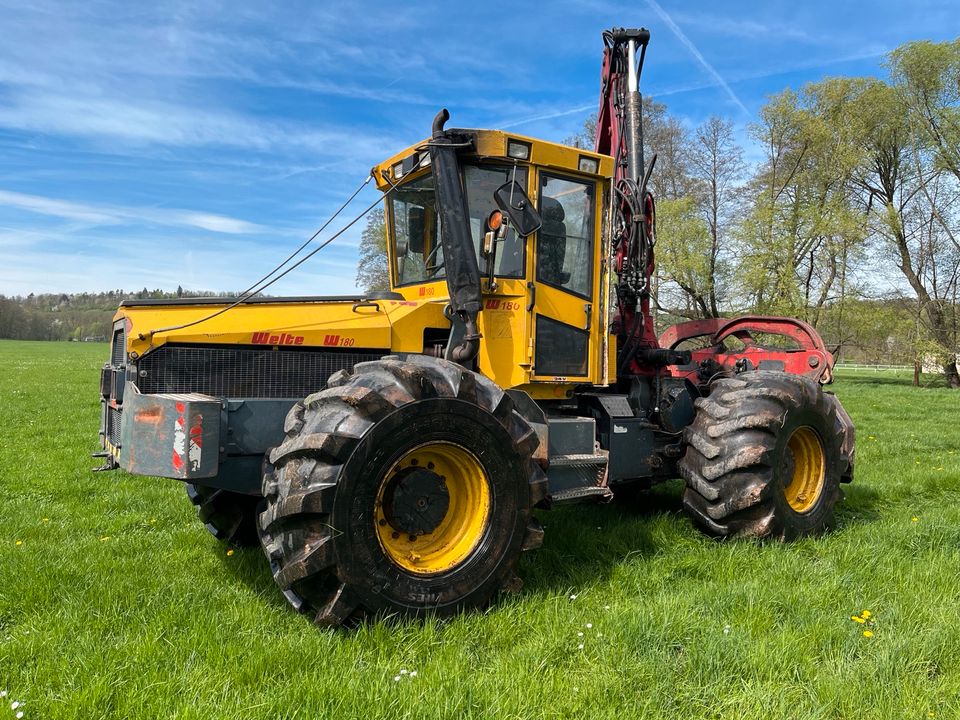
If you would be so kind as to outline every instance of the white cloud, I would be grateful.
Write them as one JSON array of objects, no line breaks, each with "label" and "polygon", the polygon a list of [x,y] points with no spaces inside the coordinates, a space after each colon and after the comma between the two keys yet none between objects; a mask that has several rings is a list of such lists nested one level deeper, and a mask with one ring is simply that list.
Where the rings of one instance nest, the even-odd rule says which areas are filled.
[{"label": "white cloud", "polygon": [[[136,238],[125,241],[129,245],[115,247],[108,263],[95,251],[48,246],[18,248],[15,265],[0,265],[0,295],[25,295],[31,292],[92,292],[110,288],[136,289],[142,287],[173,290],[179,285],[191,290],[211,290],[217,292],[237,292],[249,286],[277,262],[276,248],[246,248],[241,255],[229,252],[221,246],[207,247],[195,237],[186,236],[159,243],[154,238]],[[267,290],[272,295],[349,294],[355,292],[356,263],[352,256],[326,255],[326,250]]]},{"label": "white cloud", "polygon": [[102,211],[86,205],[50,198],[0,190],[0,205],[24,210],[35,213],[94,224],[111,224],[117,222],[118,218],[115,214]]},{"label": "white cloud", "polygon": [[812,34],[799,25],[779,22],[773,23],[750,18],[741,18],[697,12],[687,12],[682,14],[674,13],[674,18],[680,20],[686,25],[708,30],[712,34],[724,37],[734,37],[761,42],[781,42],[785,41],[816,42],[823,44],[836,44],[836,38],[819,34]]},{"label": "white cloud", "polygon": [[0,126],[23,131],[92,138],[112,143],[156,144],[181,147],[204,146],[238,147],[264,152],[308,153],[324,156],[338,155],[350,147],[350,162],[368,164],[388,156],[401,144],[381,134],[368,134],[352,129],[324,127],[306,128],[296,123],[255,119],[226,112],[215,112],[159,101],[131,101],[108,97],[82,96],[31,90],[10,93],[0,110]]},{"label": "white cloud", "polygon": [[91,225],[110,225],[128,223],[151,223],[159,225],[174,226],[202,229],[217,233],[236,234],[252,234],[266,231],[264,226],[238,219],[215,214],[177,209],[93,205],[9,191],[0,190],[0,205],[43,215],[81,222]]}]

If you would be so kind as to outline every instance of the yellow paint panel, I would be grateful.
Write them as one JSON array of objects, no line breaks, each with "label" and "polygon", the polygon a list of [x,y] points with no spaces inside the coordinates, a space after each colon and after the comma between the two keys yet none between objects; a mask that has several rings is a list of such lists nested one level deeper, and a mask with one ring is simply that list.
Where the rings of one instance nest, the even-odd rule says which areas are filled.
[{"label": "yellow paint panel", "polygon": [[483,295],[483,309],[479,317],[479,329],[482,336],[478,364],[481,371],[504,388],[511,388],[528,382],[531,361],[529,357],[527,299],[522,281],[503,282],[503,293]]},{"label": "yellow paint panel", "polygon": [[268,347],[325,347],[375,349],[397,352],[423,352],[423,329],[427,327],[448,328],[450,323],[442,316],[443,303],[387,300],[375,300],[376,305],[337,301],[260,303],[240,305],[223,314],[190,327],[150,333],[165,327],[184,325],[209,316],[226,306],[206,305],[123,306],[114,318],[126,320],[128,344],[127,350],[141,355],[166,343],[217,345],[260,345]]},{"label": "yellow paint panel", "polygon": [[424,351],[424,329],[429,328],[449,329],[450,324],[443,314],[443,309],[446,304],[446,298],[437,301],[421,302],[407,301],[387,306],[391,328],[390,348],[392,352],[402,352],[419,353]]}]

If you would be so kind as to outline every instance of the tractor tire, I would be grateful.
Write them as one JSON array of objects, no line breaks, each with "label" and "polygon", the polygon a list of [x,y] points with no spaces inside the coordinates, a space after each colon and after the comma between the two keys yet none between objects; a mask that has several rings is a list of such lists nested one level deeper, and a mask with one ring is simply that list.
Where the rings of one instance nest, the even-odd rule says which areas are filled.
[{"label": "tractor tire", "polygon": [[197,507],[197,515],[210,533],[219,540],[237,547],[255,546],[258,542],[258,536],[256,524],[257,511],[261,498],[211,487],[186,483],[187,494],[192,504]]},{"label": "tractor tire", "polygon": [[311,613],[318,625],[335,626],[368,614],[394,613],[407,616],[446,615],[487,604],[500,589],[517,590],[522,584],[514,572],[521,551],[540,547],[543,532],[530,510],[546,496],[546,476],[533,457],[539,439],[505,392],[489,380],[454,363],[422,356],[388,357],[333,374],[326,389],[293,406],[285,422],[286,440],[269,454],[262,487],[267,506],[258,518],[261,542],[278,586],[296,610]]},{"label": "tractor tire", "polygon": [[753,371],[718,380],[711,385],[709,396],[696,401],[696,417],[683,436],[688,447],[678,466],[686,482],[682,503],[696,525],[710,535],[720,537],[740,536],[786,540],[822,533],[832,527],[834,506],[842,496],[838,483],[852,479],[853,428],[842,423],[840,404],[834,396],[824,393],[819,383],[805,377],[781,372]]}]

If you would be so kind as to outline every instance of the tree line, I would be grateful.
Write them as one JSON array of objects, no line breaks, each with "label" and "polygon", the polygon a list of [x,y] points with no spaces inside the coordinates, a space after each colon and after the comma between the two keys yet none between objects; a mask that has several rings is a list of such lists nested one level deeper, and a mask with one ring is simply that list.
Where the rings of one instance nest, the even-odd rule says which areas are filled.
[{"label": "tree line", "polygon": [[0,295],[0,338],[28,340],[90,341],[105,341],[110,338],[113,317],[121,301],[136,299],[171,299],[181,297],[211,297],[219,294],[207,291],[188,291],[179,286],[174,293],[159,289],[149,290],[145,287],[139,291],[130,292],[120,289],[94,293],[57,293],[7,297]]},{"label": "tree line", "polygon": [[[658,155],[651,185],[657,199],[657,276],[653,295],[661,323],[748,313],[776,314],[801,318],[815,326],[842,359],[939,367],[951,387],[960,387],[957,368],[960,266],[960,39],[950,42],[916,41],[897,47],[884,61],[889,76],[829,78],[770,96],[748,128],[753,159],[749,161],[731,120],[713,115],[696,128],[688,128],[661,103],[645,97],[643,112],[645,156]],[[362,239],[357,281],[364,288],[386,283],[382,214],[370,218]],[[595,115],[566,144],[593,147]]]}]

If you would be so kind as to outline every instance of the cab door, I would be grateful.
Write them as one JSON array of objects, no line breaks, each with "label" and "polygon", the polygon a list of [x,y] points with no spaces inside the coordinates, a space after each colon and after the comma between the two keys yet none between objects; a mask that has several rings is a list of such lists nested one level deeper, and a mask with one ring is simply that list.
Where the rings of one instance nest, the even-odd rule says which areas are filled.
[{"label": "cab door", "polygon": [[594,382],[598,375],[598,354],[594,351],[597,327],[605,324],[597,315],[599,245],[598,186],[596,181],[541,169],[538,177],[537,204],[542,222],[535,241],[530,323],[534,342],[533,380],[560,382]]}]

